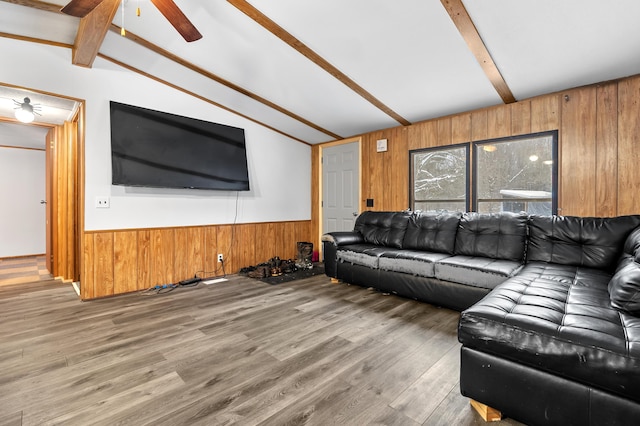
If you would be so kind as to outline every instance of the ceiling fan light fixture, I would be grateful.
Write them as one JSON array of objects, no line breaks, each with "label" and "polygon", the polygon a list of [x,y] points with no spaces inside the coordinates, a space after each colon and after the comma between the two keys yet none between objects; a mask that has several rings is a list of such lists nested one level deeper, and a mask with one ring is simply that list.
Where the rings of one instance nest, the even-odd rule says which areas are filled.
[{"label": "ceiling fan light fixture", "polygon": [[[152,3],[170,23],[182,36],[188,42],[199,40],[202,36],[197,29],[175,3],[174,0],[151,0]],[[93,11],[93,10],[105,0],[72,0],[60,10],[67,15],[83,18]],[[124,7],[127,0],[122,0],[120,5],[123,17],[121,35],[126,37],[126,32],[124,24]],[[136,13],[139,17],[140,8],[136,7]]]},{"label": "ceiling fan light fixture", "polygon": [[23,103],[15,102],[20,105],[15,111],[15,117],[21,122],[26,123],[30,123],[34,120],[35,116],[33,107],[30,102],[31,102],[29,98],[25,97]]},{"label": "ceiling fan light fixture", "polygon": [[126,1],[122,1],[124,2],[121,2],[121,21],[122,21],[120,33],[122,37],[126,37],[125,22],[125,5]]}]

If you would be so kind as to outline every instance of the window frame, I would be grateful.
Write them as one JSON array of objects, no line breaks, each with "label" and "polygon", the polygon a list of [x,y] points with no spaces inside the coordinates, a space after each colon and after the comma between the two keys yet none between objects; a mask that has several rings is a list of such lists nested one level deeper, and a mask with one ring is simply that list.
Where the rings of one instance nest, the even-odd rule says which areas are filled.
[{"label": "window frame", "polygon": [[[478,178],[478,159],[477,150],[486,145],[496,144],[508,142],[516,142],[520,140],[530,139],[534,139],[538,137],[551,137],[552,150],[551,181],[551,211],[553,215],[558,215],[558,193],[559,189],[558,174],[559,165],[558,158],[558,130],[546,131],[520,135],[466,142],[456,144],[446,145],[409,150],[409,210],[416,210],[415,185],[414,155],[425,152],[434,151],[443,151],[454,149],[465,148],[465,194],[464,207],[467,212],[478,211],[478,190],[477,186]],[[442,200],[445,201],[454,201],[458,202],[460,200]],[[439,201],[437,200],[425,200],[428,201]]]},{"label": "window frame", "polygon": [[[409,180],[410,184],[409,189],[409,209],[415,210],[415,180],[414,159],[414,155],[431,151],[443,151],[464,148],[465,152],[465,190],[464,209],[468,212],[471,205],[470,192],[470,186],[471,168],[470,170],[471,162],[471,147],[469,142],[463,143],[416,149],[409,151]],[[444,201],[459,202],[463,200],[448,200],[441,200]],[[437,200],[425,200],[428,201],[439,201]]]},{"label": "window frame", "polygon": [[472,152],[471,156],[472,166],[472,182],[471,186],[472,194],[471,211],[478,211],[478,168],[478,159],[477,150],[484,146],[530,139],[551,137],[551,150],[552,154],[551,177],[551,215],[557,215],[558,209],[558,130],[549,131],[483,140],[471,142],[472,146]]}]

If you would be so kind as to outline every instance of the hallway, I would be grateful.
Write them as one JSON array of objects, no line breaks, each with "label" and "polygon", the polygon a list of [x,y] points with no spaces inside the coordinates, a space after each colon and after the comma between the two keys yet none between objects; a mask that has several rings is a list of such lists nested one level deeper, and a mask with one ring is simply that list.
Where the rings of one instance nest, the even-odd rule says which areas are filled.
[{"label": "hallway", "polygon": [[0,258],[0,286],[27,283],[38,281],[51,280],[53,277],[46,268],[45,255],[10,258]]}]

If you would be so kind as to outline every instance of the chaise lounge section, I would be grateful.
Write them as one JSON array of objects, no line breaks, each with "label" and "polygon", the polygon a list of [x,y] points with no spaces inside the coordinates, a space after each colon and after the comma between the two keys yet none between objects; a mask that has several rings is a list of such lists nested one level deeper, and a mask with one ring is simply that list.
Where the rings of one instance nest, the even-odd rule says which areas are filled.
[{"label": "chaise lounge section", "polygon": [[330,233],[323,237],[326,273],[332,278],[460,310],[459,339],[461,343],[461,394],[501,411],[505,415],[528,424],[627,424],[640,417],[640,227],[640,215],[609,218],[587,218],[517,214],[365,212],[358,218],[353,232]]},{"label": "chaise lounge section", "polygon": [[597,425],[630,425],[640,418],[640,285],[640,229],[636,228],[638,217],[592,218],[532,217],[526,265],[520,273],[503,283],[482,300],[461,313],[458,336],[461,343],[461,390],[462,394],[499,410],[505,415],[528,424]]}]

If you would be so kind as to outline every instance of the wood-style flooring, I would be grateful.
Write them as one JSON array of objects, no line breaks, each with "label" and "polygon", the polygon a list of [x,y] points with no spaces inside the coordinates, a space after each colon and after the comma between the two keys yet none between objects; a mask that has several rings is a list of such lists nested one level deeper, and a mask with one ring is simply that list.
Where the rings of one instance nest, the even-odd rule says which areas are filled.
[{"label": "wood-style flooring", "polygon": [[[335,425],[479,425],[484,423],[459,391],[459,344],[456,337],[457,312],[355,286],[331,283],[325,275],[274,286],[244,277],[233,276],[226,282],[179,289],[165,294],[132,294],[85,302],[79,300],[71,285],[52,281],[0,287],[0,425],[229,425]],[[519,424],[507,419],[498,424]]]},{"label": "wood-style flooring", "polygon": [[31,256],[11,258],[0,258],[0,286],[27,283],[37,281],[43,281],[52,279],[52,276],[46,268],[45,255],[39,255],[37,256]]}]

